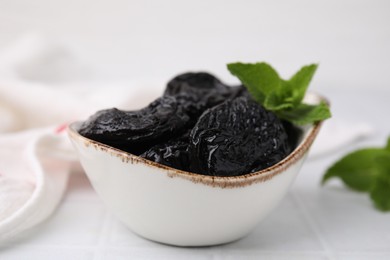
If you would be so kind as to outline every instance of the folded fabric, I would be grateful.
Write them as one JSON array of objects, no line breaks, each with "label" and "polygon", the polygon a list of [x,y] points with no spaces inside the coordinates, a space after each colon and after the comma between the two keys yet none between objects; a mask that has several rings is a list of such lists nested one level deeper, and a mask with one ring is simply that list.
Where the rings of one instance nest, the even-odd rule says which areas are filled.
[{"label": "folded fabric", "polygon": [[[117,107],[123,109],[135,109],[143,107],[161,94],[163,84],[150,82],[124,81],[106,81],[93,78],[86,79],[80,76],[85,71],[83,66],[71,59],[67,50],[61,46],[51,43],[44,38],[36,35],[29,35],[0,54],[0,185],[0,243],[8,240],[48,218],[58,205],[66,189],[69,172],[70,162],[77,161],[64,130],[67,122],[84,119],[98,110],[111,107]],[[324,128],[312,151],[317,156],[327,153],[360,137],[369,135],[372,130],[368,127],[357,127],[352,123],[345,124],[342,120],[336,122],[332,119]]]},{"label": "folded fabric", "polygon": [[72,148],[70,147],[63,126],[60,130],[51,128],[29,130],[14,134],[7,134],[0,136],[1,157],[0,165],[0,242],[11,238],[17,234],[31,228],[45,219],[52,213],[59,203],[64,193],[67,184],[70,162],[74,160]]}]

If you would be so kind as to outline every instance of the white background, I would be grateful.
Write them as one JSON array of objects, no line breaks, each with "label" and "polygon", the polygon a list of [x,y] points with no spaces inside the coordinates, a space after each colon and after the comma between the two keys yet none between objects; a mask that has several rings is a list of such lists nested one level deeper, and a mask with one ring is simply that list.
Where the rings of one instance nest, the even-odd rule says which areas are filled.
[{"label": "white background", "polygon": [[390,65],[390,1],[382,0],[328,0],[324,1],[298,0],[293,1],[215,0],[182,1],[176,0],[155,1],[127,0],[69,0],[65,1],[41,0],[0,0],[0,48],[8,45],[26,32],[38,32],[70,46],[82,61],[94,65],[99,72],[109,78],[122,79],[149,79],[168,80],[179,72],[190,70],[207,70],[216,74],[226,81],[231,82],[236,80],[226,71],[225,64],[234,61],[267,61],[273,64],[284,77],[288,77],[303,64],[319,62],[320,68],[314,80],[315,88],[323,93],[328,87],[343,88],[350,88],[352,92],[358,88],[388,88],[388,76]]}]

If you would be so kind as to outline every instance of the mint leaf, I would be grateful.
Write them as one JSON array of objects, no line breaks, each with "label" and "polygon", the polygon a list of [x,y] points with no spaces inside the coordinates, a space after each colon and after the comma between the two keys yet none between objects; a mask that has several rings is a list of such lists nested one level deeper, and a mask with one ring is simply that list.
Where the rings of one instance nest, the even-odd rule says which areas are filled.
[{"label": "mint leaf", "polygon": [[373,200],[375,205],[379,210],[386,211],[390,211],[390,181],[385,179],[381,180],[380,181],[379,178],[370,194],[371,199]]},{"label": "mint leaf", "polygon": [[293,105],[288,98],[289,97],[284,97],[274,92],[275,93],[271,93],[267,96],[266,97],[263,103],[263,106],[267,109],[271,111],[278,111],[282,110],[289,109],[293,108]]},{"label": "mint leaf", "polygon": [[288,86],[292,86],[291,93],[292,91],[291,98],[292,98],[292,102],[296,105],[300,104],[305,95],[307,89],[317,69],[318,65],[316,64],[313,64],[302,67],[288,82]]},{"label": "mint leaf", "polygon": [[281,118],[287,120],[295,124],[301,125],[308,124],[330,118],[331,114],[327,104],[323,102],[318,105],[308,105],[302,103],[305,93],[318,66],[314,64],[302,67],[297,73],[288,80],[281,79],[278,74],[271,66],[263,62],[254,64],[232,63],[227,65],[228,69],[233,75],[238,77],[242,83],[248,90],[252,97],[258,102],[264,106],[267,110],[275,112]]},{"label": "mint leaf", "polygon": [[380,175],[376,180],[370,192],[370,196],[373,201],[375,205],[379,210],[386,211],[390,211],[390,171],[388,171],[387,174]]},{"label": "mint leaf", "polygon": [[382,150],[388,153],[383,156],[379,156],[376,160],[378,167],[378,171],[379,173],[374,183],[370,192],[370,196],[373,201],[375,205],[379,210],[386,211],[390,211],[390,152],[387,150]]},{"label": "mint leaf", "polygon": [[345,156],[328,169],[322,180],[322,185],[330,179],[336,177],[340,178],[347,186],[357,191],[368,192],[377,209],[384,211],[390,211],[390,161],[389,138],[387,142],[387,146],[383,148],[371,148],[358,150]]},{"label": "mint leaf", "polygon": [[232,63],[227,65],[228,69],[231,73],[239,78],[242,83],[246,86],[248,90],[255,100],[263,104],[267,96],[279,89],[281,84],[279,76],[277,72],[269,65],[265,63],[248,64],[240,63]]},{"label": "mint leaf", "polygon": [[369,191],[375,182],[377,178],[380,174],[381,169],[378,163],[378,158],[382,156],[387,156],[390,161],[390,154],[386,151],[382,149],[376,148],[371,148],[369,149],[364,149],[356,151],[347,155],[341,159],[328,169],[322,180],[322,185],[326,182],[331,178],[335,177],[339,177],[347,186],[355,190],[360,191]]},{"label": "mint leaf", "polygon": [[289,121],[297,125],[304,125],[330,118],[331,116],[330,110],[325,102],[322,102],[318,105],[310,105],[301,103],[297,107],[280,111],[276,111],[276,114],[281,118]]}]

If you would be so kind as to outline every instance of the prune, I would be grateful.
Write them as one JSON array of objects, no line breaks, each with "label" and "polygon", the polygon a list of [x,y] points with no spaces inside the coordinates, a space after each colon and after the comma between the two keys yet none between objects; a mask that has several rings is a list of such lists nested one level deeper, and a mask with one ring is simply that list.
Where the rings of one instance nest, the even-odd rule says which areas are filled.
[{"label": "prune", "polygon": [[159,98],[143,109],[136,111],[122,111],[115,108],[99,111],[82,124],[79,130],[81,135],[126,151],[138,155],[144,152],[152,146],[159,143],[164,142],[186,131],[189,127],[190,119],[188,115],[174,97],[166,96]]},{"label": "prune", "polygon": [[272,113],[266,110],[260,105],[254,101],[246,97],[240,97],[232,100],[228,100],[223,103],[205,111],[191,131],[190,138],[189,154],[191,159],[190,170],[200,174],[215,176],[233,176],[245,174],[266,168],[280,161],[289,153],[291,149],[287,140],[287,135],[281,121]]},{"label": "prune", "polygon": [[299,141],[299,139],[301,136],[303,132],[302,129],[301,129],[289,122],[285,120],[282,120],[282,122],[288,136],[288,140],[290,147],[294,148],[298,145]]},{"label": "prune", "polygon": [[[143,109],[136,111],[123,111],[115,108],[99,111],[82,124],[79,130],[81,135],[167,166],[200,174],[216,176],[235,176],[257,171],[271,166],[284,158],[296,144],[297,140],[293,137],[298,135],[297,128],[286,122],[282,122],[272,113],[267,111],[253,100],[244,86],[229,87],[208,73],[186,73],[176,77],[169,82],[163,97],[159,98]],[[287,139],[287,134],[291,134],[292,138]]]},{"label": "prune", "polygon": [[[208,96],[215,95],[215,93],[222,93],[227,91],[229,87],[221,82],[221,81],[209,73],[201,72],[195,73],[192,72],[183,74],[177,76],[168,82],[164,95],[168,95],[175,96],[182,93],[195,93],[199,98],[203,98],[207,101]],[[206,97],[200,95],[205,93]]]},{"label": "prune", "polygon": [[239,86],[237,86],[231,87],[229,98],[229,99],[233,99],[239,97],[244,97],[251,98],[250,94],[245,86],[241,85]]},{"label": "prune", "polygon": [[232,88],[224,84],[218,79],[212,75],[204,72],[200,72],[198,73],[186,73],[177,76],[168,82],[164,95],[169,96],[173,96],[177,98],[178,102],[180,102],[184,109],[194,121],[208,108],[209,108],[225,101],[232,93]]},{"label": "prune", "polygon": [[188,143],[189,134],[186,134],[178,138],[170,140],[165,143],[161,143],[154,146],[139,156],[146,159],[174,168],[186,171],[190,170],[189,169],[189,156],[188,151],[189,141]]}]

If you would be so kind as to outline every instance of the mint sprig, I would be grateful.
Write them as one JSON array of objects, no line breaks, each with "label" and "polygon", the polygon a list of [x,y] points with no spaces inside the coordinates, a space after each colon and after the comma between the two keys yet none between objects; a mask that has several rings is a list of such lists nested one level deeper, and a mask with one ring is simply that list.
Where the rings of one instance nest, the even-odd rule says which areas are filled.
[{"label": "mint sprig", "polygon": [[319,65],[313,64],[302,67],[299,71],[288,80],[283,80],[273,67],[266,63],[262,62],[253,64],[243,63],[232,63],[227,65],[228,69],[233,75],[237,77],[248,90],[253,98],[268,110],[272,111],[279,117],[298,125],[305,125],[323,120],[332,117],[328,106],[324,101],[317,105],[309,105],[302,102],[307,89],[316,70]]},{"label": "mint sprig", "polygon": [[386,211],[390,211],[390,138],[389,136],[386,147],[380,148],[368,148],[355,151],[343,157],[328,169],[322,179],[322,184],[325,184],[329,179],[337,177],[341,179],[346,186],[356,191],[364,192],[368,192],[375,205],[379,210]]}]

